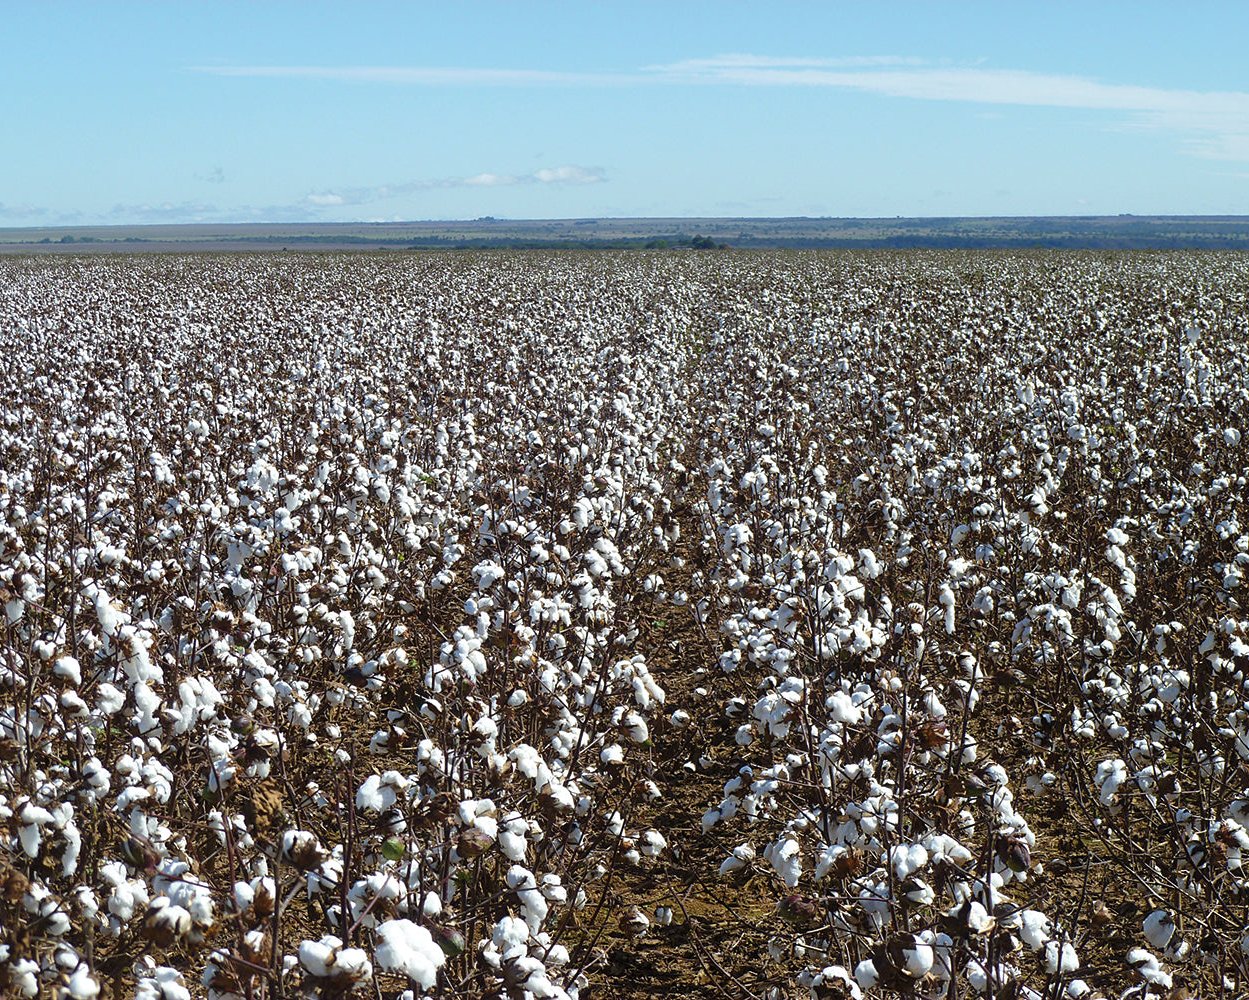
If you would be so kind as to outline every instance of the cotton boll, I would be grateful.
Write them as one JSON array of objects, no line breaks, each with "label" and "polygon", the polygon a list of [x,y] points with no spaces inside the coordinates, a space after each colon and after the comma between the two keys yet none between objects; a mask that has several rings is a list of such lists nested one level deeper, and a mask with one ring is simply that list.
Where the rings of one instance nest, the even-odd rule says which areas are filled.
[{"label": "cotton boll", "polygon": [[406,919],[387,920],[378,926],[376,933],[377,947],[374,955],[378,965],[384,970],[402,973],[425,990],[431,989],[437,980],[437,971],[445,964],[446,956],[432,938],[428,930]]},{"label": "cotton boll", "polygon": [[1171,988],[1173,984],[1171,975],[1162,968],[1158,958],[1147,950],[1138,948],[1130,950],[1127,955],[1127,963],[1146,983],[1167,989]]},{"label": "cotton boll", "polygon": [[639,840],[639,849],[642,855],[649,857],[657,857],[667,846],[667,841],[659,831],[652,829],[643,832]]},{"label": "cotton boll", "polygon": [[340,948],[335,955],[334,965],[338,976],[354,983],[366,982],[372,978],[372,966],[364,950],[357,948]]},{"label": "cotton boll", "polygon": [[1044,947],[1045,970],[1051,975],[1056,973],[1069,974],[1078,970],[1080,964],[1074,948],[1071,943],[1054,940],[1049,940]]},{"label": "cotton boll", "polygon": [[755,857],[755,850],[750,844],[741,844],[731,850],[729,856],[721,863],[718,873],[722,876],[744,869]]},{"label": "cotton boll", "polygon": [[504,817],[498,833],[498,845],[500,849],[508,859],[517,862],[523,861],[528,849],[528,824],[519,813],[513,812]]},{"label": "cotton boll", "polygon": [[620,725],[630,741],[637,744],[645,744],[649,739],[649,730],[645,720],[639,713],[631,712],[625,715]]},{"label": "cotton boll", "polygon": [[100,986],[98,982],[90,973],[87,967],[83,965],[78,967],[71,975],[67,984],[66,989],[70,1000],[97,1000],[100,992]]},{"label": "cotton boll", "polygon": [[918,980],[927,976],[933,965],[935,956],[932,947],[925,943],[917,942],[903,946],[901,950],[901,970],[913,979]]},{"label": "cotton boll", "polygon": [[191,915],[184,907],[175,904],[167,897],[162,896],[155,899],[150,903],[143,922],[144,935],[160,947],[166,948],[188,936],[192,927]]},{"label": "cotton boll", "polygon": [[619,920],[620,927],[633,939],[639,939],[648,933],[650,926],[650,920],[638,907],[634,906],[626,910]]},{"label": "cotton boll", "polygon": [[140,978],[135,993],[135,1000],[191,1000],[191,994],[185,985],[181,975],[177,970],[167,967],[156,967],[150,976]]},{"label": "cotton boll", "polygon": [[1170,913],[1166,910],[1158,909],[1147,915],[1143,922],[1144,936],[1151,946],[1158,949],[1165,949],[1173,938],[1176,929],[1174,921]]},{"label": "cotton boll", "polygon": [[522,915],[532,933],[537,934],[545,921],[550,908],[546,898],[538,887],[533,873],[516,864],[507,872],[506,881],[520,902]]},{"label": "cotton boll", "polygon": [[841,691],[836,691],[826,700],[826,707],[833,722],[857,726],[862,720],[863,710],[852,700],[851,696]]},{"label": "cotton boll", "polygon": [[341,939],[332,936],[328,936],[316,941],[305,940],[301,943],[298,950],[298,956],[300,964],[307,973],[315,977],[322,978],[329,977],[335,949],[342,945]]},{"label": "cotton boll", "polygon": [[76,688],[82,683],[80,663],[76,658],[67,655],[57,659],[52,667],[54,675],[63,678]]},{"label": "cotton boll", "polygon": [[97,686],[96,695],[96,703],[101,713],[107,716],[112,716],[121,711],[125,704],[125,693],[109,682],[103,682]]},{"label": "cotton boll", "polygon": [[857,964],[853,972],[854,979],[859,987],[864,990],[869,990],[875,987],[879,981],[879,975],[875,963],[870,959],[865,959]]},{"label": "cotton boll", "polygon": [[918,906],[925,906],[932,905],[935,900],[935,893],[931,886],[921,879],[912,878],[902,881],[898,887],[898,896],[910,904]]},{"label": "cotton boll", "polygon": [[938,603],[942,609],[944,628],[947,634],[953,634],[955,629],[955,608],[956,600],[953,592],[948,585],[942,585],[938,594]]},{"label": "cotton boll", "polygon": [[785,837],[774,844],[769,845],[765,850],[765,857],[772,865],[774,869],[789,888],[795,888],[801,876],[802,868],[800,846],[798,842],[791,837]]},{"label": "cotton boll", "polygon": [[37,963],[27,959],[19,959],[11,962],[8,972],[9,983],[19,996],[26,998],[33,998],[37,996],[39,991],[39,967]]},{"label": "cotton boll", "polygon": [[838,997],[847,1000],[863,1000],[863,994],[858,983],[843,966],[836,965],[826,967],[813,977],[808,985],[815,997]]},{"label": "cotton boll", "polygon": [[928,853],[922,844],[900,845],[890,850],[890,862],[895,878],[903,880],[908,878],[928,863],[929,858]]},{"label": "cotton boll", "polygon": [[1019,935],[1021,939],[1028,948],[1034,951],[1040,950],[1049,939],[1051,926],[1049,918],[1044,914],[1036,910],[1026,909],[1020,914],[1020,922]]}]

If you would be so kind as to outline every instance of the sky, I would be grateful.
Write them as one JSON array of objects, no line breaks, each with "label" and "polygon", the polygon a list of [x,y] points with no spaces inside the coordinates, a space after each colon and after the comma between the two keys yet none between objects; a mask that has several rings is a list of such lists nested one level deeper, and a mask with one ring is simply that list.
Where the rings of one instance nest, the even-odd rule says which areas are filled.
[{"label": "sky", "polygon": [[1249,214],[1249,4],[1238,2],[786,2],[538,3],[45,2],[5,0],[0,35],[0,226],[172,223],[667,216],[829,216],[842,217],[1142,214]]}]

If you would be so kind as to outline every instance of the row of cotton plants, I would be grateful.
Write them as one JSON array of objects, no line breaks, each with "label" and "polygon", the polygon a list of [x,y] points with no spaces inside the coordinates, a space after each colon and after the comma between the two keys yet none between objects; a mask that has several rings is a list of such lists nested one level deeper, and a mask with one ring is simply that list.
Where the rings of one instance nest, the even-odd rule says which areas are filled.
[{"label": "row of cotton plants", "polygon": [[[1240,587],[1249,559],[1243,510],[1249,459],[1240,437],[1249,411],[1249,355],[1243,266],[1207,260],[963,260],[963,271],[914,257],[834,285],[781,282],[727,306],[711,345],[721,368],[707,371],[700,399],[703,554],[694,609],[719,634],[724,716],[739,752],[734,772],[703,817],[703,830],[721,837],[724,878],[762,870],[777,886],[779,914],[792,929],[772,939],[771,954],[818,997],[873,995],[1094,996],[1092,980],[1136,996],[1167,995],[1183,982],[1231,997],[1249,988],[1248,886],[1240,859],[1249,820],[1249,649]],[[1077,832],[1091,849],[1079,898],[1100,900],[1099,915],[1128,900],[1137,945],[1109,958],[1106,928],[1037,885],[1050,860],[1060,872],[1074,865],[1038,839],[1033,814]]]},{"label": "row of cotton plants", "polygon": [[1249,414],[1249,267],[1219,256],[493,255],[9,260],[0,269],[0,605],[0,995],[75,998],[572,997],[615,988],[609,953],[650,937],[675,948],[684,897],[630,896],[640,884],[766,899],[765,945],[723,989],[787,996],[1165,997],[1178,988],[1232,997],[1249,989],[1248,884],[1240,852],[1249,847],[1249,616],[1242,607],[1249,552],[1244,506]]},{"label": "row of cotton plants", "polygon": [[570,952],[578,917],[615,865],[652,865],[667,842],[634,820],[662,792],[650,777],[650,728],[663,718],[665,695],[630,624],[630,606],[669,548],[669,449],[685,410],[678,333],[686,305],[646,330],[635,297],[655,290],[611,276],[587,287],[584,272],[537,272],[518,259],[469,268],[444,265],[435,281],[407,264],[175,260],[6,266],[0,315],[5,400],[0,481],[0,579],[5,613],[0,811],[5,830],[0,991],[7,995],[186,997],[445,995],[576,996],[591,974],[585,954]]}]

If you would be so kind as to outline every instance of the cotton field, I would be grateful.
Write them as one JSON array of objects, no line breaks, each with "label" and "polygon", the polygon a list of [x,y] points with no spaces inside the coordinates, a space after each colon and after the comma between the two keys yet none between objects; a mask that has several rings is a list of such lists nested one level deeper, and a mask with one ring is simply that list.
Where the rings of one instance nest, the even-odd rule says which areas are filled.
[{"label": "cotton field", "polygon": [[159,999],[686,997],[1172,998],[1249,996],[1249,486],[1249,260],[1219,255],[712,254],[518,255],[149,256],[0,261],[0,996]]}]

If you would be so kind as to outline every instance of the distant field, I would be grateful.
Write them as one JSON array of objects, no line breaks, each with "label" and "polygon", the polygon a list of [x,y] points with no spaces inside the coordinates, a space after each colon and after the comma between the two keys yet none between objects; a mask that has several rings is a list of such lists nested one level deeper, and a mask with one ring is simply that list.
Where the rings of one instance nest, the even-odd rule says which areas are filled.
[{"label": "distant field", "polygon": [[929,248],[1004,249],[1249,249],[1249,216],[1119,216],[1057,217],[839,219],[835,218],[680,218],[444,221],[389,223],[220,224],[25,228],[0,229],[0,253],[145,252],[404,249],[694,249],[833,248],[886,249]]}]

